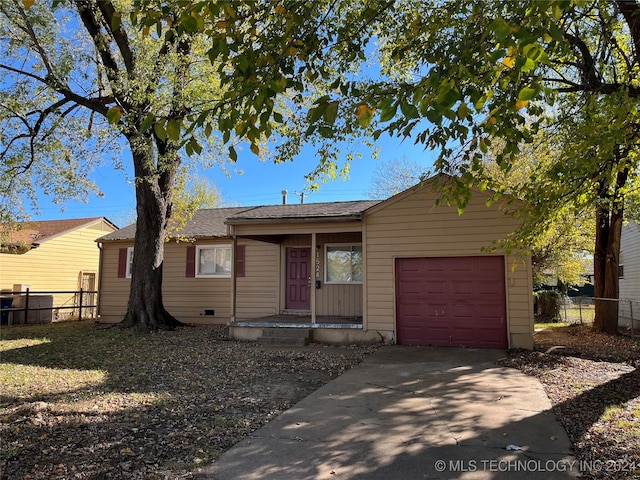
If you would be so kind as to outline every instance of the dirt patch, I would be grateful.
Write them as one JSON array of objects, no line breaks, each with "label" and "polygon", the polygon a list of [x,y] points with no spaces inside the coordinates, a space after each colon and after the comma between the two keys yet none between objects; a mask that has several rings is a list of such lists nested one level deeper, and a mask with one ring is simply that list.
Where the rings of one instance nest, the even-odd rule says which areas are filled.
[{"label": "dirt patch", "polygon": [[535,333],[535,351],[513,350],[503,364],[539,378],[553,405],[554,412],[564,427],[574,445],[576,458],[584,463],[583,478],[596,479],[640,479],[640,364],[640,343],[624,336],[603,334],[583,325],[549,329]]}]

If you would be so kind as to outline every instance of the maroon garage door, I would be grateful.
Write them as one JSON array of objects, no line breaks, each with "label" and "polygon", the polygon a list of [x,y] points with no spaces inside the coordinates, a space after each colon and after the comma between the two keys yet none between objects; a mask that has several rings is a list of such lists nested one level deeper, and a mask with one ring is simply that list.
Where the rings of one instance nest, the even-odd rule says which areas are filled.
[{"label": "maroon garage door", "polygon": [[506,303],[504,268],[504,258],[500,256],[485,256],[483,257],[405,258],[396,260],[397,337],[400,344],[492,348],[507,348]]}]

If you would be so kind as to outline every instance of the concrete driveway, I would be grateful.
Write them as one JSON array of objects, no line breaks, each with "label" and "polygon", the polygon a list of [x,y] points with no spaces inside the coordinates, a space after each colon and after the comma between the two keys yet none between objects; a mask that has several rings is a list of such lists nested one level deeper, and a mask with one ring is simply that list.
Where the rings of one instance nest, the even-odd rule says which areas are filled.
[{"label": "concrete driveway", "polygon": [[[217,462],[196,474],[196,478],[221,480],[252,479],[329,479],[404,479],[561,479],[578,477],[579,471],[566,434],[550,409],[550,403],[538,381],[515,370],[500,367],[494,362],[505,355],[505,351],[399,346],[384,346],[359,365],[324,386],[223,454]],[[522,449],[513,451],[506,449],[512,445]]]}]

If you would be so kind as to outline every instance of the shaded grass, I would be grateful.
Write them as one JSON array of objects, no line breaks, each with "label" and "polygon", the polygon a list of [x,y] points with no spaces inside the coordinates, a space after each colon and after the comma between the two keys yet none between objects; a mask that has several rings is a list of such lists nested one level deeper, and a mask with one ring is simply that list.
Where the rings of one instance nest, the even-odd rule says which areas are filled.
[{"label": "shaded grass", "polygon": [[373,347],[328,348],[319,346],[283,350],[262,348],[253,343],[229,341],[222,326],[188,327],[172,332],[141,333],[82,322],[5,328],[0,331],[0,478],[14,479],[23,478],[188,478],[193,468],[212,461],[224,450],[326,382],[362,360]]},{"label": "shaded grass", "polygon": [[552,322],[550,323],[535,323],[534,328],[537,330],[541,329],[554,328],[558,328],[565,327],[569,326],[569,323],[559,322]]}]

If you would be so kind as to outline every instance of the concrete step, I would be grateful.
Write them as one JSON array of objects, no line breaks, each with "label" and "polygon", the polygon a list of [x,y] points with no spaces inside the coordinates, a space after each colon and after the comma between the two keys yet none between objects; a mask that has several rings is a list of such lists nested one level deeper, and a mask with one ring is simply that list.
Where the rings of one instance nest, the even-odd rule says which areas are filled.
[{"label": "concrete step", "polygon": [[299,346],[304,346],[311,342],[312,336],[311,330],[307,329],[283,328],[263,328],[261,336],[257,338],[257,342],[262,345]]}]

